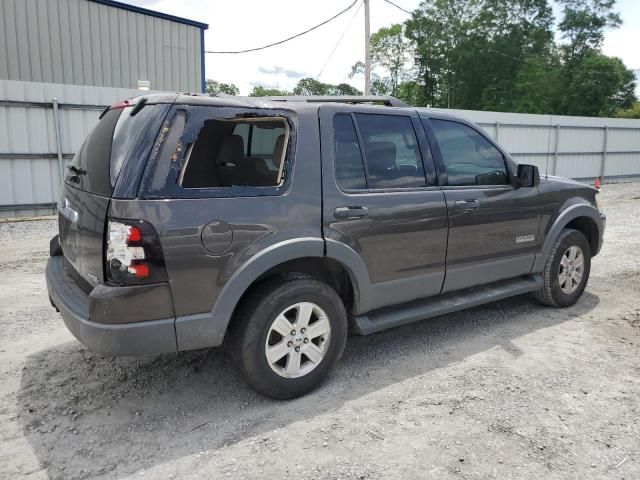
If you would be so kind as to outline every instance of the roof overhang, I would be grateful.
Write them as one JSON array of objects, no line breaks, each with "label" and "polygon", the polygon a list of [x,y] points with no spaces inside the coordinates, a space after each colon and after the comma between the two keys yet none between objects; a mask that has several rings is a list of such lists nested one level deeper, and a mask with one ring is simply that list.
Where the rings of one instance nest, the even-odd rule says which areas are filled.
[{"label": "roof overhang", "polygon": [[88,0],[97,3],[129,11],[159,18],[199,28],[206,31],[210,25],[203,23],[180,17],[175,16],[136,6],[112,0]]}]

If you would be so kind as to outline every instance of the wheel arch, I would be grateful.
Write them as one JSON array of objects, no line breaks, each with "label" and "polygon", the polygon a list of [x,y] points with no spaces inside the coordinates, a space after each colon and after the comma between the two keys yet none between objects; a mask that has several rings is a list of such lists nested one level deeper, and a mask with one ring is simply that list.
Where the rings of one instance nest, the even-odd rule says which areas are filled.
[{"label": "wheel arch", "polygon": [[220,292],[210,313],[176,318],[176,332],[179,350],[194,349],[220,345],[223,341],[234,314],[242,300],[251,294],[252,289],[264,281],[275,276],[293,273],[308,275],[321,280],[333,287],[342,298],[348,311],[358,315],[362,310],[363,302],[368,302],[368,275],[362,261],[355,251],[345,245],[338,242],[325,252],[325,240],[318,238],[304,238],[284,241],[265,249],[241,266],[231,277]]},{"label": "wheel arch", "polygon": [[532,271],[533,273],[541,272],[552,249],[553,245],[564,228],[572,228],[579,231],[584,234],[588,241],[592,251],[592,256],[595,256],[599,251],[602,241],[602,236],[604,227],[601,215],[592,205],[585,203],[580,203],[569,206],[560,213],[549,230],[544,241],[541,251],[537,254]]}]

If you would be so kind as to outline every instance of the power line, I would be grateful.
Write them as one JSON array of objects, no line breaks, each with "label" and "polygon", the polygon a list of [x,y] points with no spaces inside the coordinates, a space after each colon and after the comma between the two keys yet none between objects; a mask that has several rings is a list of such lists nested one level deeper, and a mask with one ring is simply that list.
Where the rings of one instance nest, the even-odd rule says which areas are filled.
[{"label": "power line", "polygon": [[347,32],[350,28],[358,14],[364,2],[361,1],[353,16],[348,23],[335,45],[321,69],[316,78],[320,78],[335,52],[342,41]]},{"label": "power line", "polygon": [[262,50],[279,45],[304,35],[334,20],[351,9],[359,0],[354,0],[350,5],[330,18],[304,31],[279,41],[266,45],[258,47],[235,51],[205,51],[205,53],[216,54],[239,54],[252,52]]},{"label": "power line", "polygon": [[409,11],[398,5],[390,0],[383,0],[387,3],[410,15],[412,15],[412,12]]}]

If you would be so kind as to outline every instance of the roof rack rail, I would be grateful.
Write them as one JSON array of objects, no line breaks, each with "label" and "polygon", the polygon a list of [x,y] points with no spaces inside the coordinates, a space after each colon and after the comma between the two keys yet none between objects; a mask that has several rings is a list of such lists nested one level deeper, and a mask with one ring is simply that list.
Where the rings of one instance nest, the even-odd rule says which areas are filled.
[{"label": "roof rack rail", "polygon": [[357,104],[372,103],[381,104],[390,107],[408,107],[408,105],[395,97],[387,96],[368,96],[348,95],[334,96],[328,95],[324,96],[313,95],[309,96],[280,96],[254,97],[270,101],[289,102],[327,103],[344,103]]}]

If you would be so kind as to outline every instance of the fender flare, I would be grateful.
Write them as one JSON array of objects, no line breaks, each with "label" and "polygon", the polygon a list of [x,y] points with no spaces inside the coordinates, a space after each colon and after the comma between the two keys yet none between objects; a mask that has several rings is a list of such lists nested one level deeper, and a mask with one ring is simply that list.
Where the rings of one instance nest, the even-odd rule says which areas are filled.
[{"label": "fender flare", "polygon": [[322,257],[324,253],[324,241],[320,238],[307,237],[287,240],[275,244],[261,251],[250,259],[237,269],[225,284],[218,296],[211,312],[215,316],[224,316],[230,318],[242,296],[256,279],[271,268],[288,261],[306,257]]},{"label": "fender flare", "polygon": [[575,219],[581,217],[587,217],[591,219],[595,222],[598,229],[598,240],[600,246],[604,227],[604,222],[601,213],[591,205],[586,203],[579,203],[570,206],[561,212],[552,225],[547,234],[541,250],[536,256],[532,270],[532,273],[537,273],[543,271],[546,260],[555,242],[563,228],[570,222]]},{"label": "fender flare", "polygon": [[342,264],[349,274],[354,290],[354,314],[364,313],[370,304],[370,288],[368,271],[360,256],[351,248],[343,243],[327,239],[325,256],[325,239],[310,237],[282,241],[263,250],[240,267],[231,277],[220,292],[210,312],[177,317],[175,323],[176,338],[178,350],[186,350],[219,346],[223,341],[230,321],[236,306],[243,295],[258,277],[275,266],[291,260],[307,257],[328,257]]},{"label": "fender flare", "polygon": [[360,255],[352,248],[345,243],[326,238],[326,256],[340,263],[346,270],[349,275],[353,287],[354,293],[353,314],[358,315],[366,312],[370,310],[371,302],[371,285],[368,270]]}]

